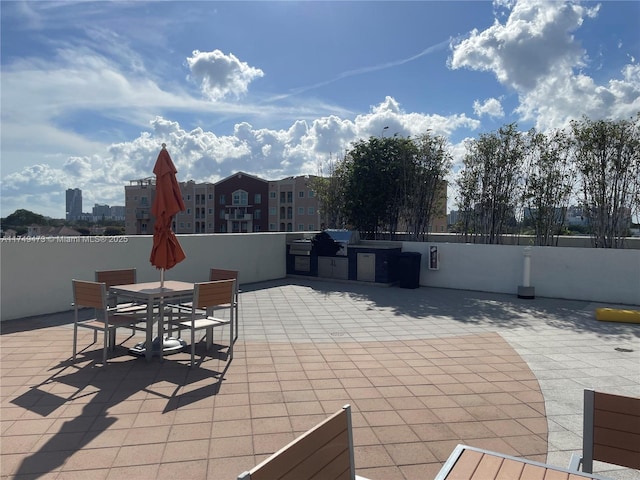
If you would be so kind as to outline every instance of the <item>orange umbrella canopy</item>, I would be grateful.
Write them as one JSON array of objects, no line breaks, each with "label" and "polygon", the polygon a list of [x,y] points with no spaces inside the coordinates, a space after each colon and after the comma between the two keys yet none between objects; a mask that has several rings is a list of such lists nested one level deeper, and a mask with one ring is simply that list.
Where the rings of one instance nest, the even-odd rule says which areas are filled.
[{"label": "orange umbrella canopy", "polygon": [[184,204],[176,176],[177,171],[164,144],[162,144],[162,149],[157,159],[153,171],[156,176],[156,188],[155,197],[151,209],[151,213],[155,218],[153,245],[150,258],[150,263],[160,269],[169,269],[186,258],[185,254],[180,245],[177,238],[172,230],[172,224],[173,216],[179,212],[185,210]]}]

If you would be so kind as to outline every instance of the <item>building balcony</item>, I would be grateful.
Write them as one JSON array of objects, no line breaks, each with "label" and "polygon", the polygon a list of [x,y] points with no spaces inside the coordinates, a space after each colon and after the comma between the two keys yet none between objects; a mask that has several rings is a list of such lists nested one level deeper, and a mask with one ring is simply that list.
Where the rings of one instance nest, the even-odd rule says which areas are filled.
[{"label": "building balcony", "polygon": [[233,213],[229,214],[225,214],[225,220],[230,221],[250,221],[253,219],[253,215],[249,213],[247,214],[236,213]]}]

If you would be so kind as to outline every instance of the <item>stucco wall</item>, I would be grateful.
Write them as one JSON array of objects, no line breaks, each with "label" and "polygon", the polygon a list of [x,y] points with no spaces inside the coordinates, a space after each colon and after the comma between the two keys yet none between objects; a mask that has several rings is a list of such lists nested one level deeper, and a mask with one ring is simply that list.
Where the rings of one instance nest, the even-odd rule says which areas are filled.
[{"label": "stucco wall", "polygon": [[[72,301],[71,278],[93,280],[95,270],[136,267],[139,282],[158,280],[161,273],[149,264],[152,236],[114,237],[125,243],[110,243],[94,237],[92,243],[85,238],[82,243],[65,243],[55,239],[31,243],[3,241],[0,246],[0,319],[5,320],[69,310]],[[631,305],[640,305],[640,251],[584,248],[531,247],[531,283],[537,296]],[[417,251],[422,253],[420,285],[511,294],[517,294],[517,287],[523,283],[523,246],[402,242],[402,251]],[[166,273],[165,278],[188,281],[206,281],[211,266],[240,270],[240,284],[286,277],[286,243],[297,234],[275,233],[178,235],[188,258]],[[428,270],[428,252],[431,245],[438,246],[439,270]]]},{"label": "stucco wall", "polygon": [[[69,310],[72,300],[71,279],[93,280],[96,270],[127,268],[136,268],[138,282],[159,280],[161,273],[148,263],[152,244],[152,236],[112,237],[120,243],[109,243],[109,237],[82,237],[83,241],[79,243],[66,243],[61,239],[45,239],[41,237],[32,243],[20,241],[12,242],[3,241],[0,245],[0,319],[5,320]],[[165,279],[192,281],[207,281],[210,267],[235,269],[240,271],[240,284],[286,277],[286,233],[266,233],[247,235],[237,234],[177,235],[187,256],[185,260],[165,273]]]},{"label": "stucco wall", "polygon": [[[534,287],[536,296],[635,305],[640,305],[640,251],[628,249],[623,250],[586,248],[531,247],[530,285]],[[422,253],[420,285],[426,286],[516,294],[518,285],[523,285],[524,253],[525,247],[521,246],[403,242],[403,251],[416,251]],[[428,261],[429,249],[432,245],[438,247],[439,269],[430,271]]]}]

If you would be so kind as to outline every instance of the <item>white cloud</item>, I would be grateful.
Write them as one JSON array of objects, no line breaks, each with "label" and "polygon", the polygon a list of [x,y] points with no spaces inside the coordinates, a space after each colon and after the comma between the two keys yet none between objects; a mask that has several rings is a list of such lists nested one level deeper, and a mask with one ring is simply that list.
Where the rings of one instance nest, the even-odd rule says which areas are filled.
[{"label": "white cloud", "polygon": [[499,81],[520,91],[532,90],[540,80],[550,75],[567,74],[574,67],[583,65],[585,61],[585,52],[575,41],[572,32],[581,26],[585,17],[594,17],[597,13],[599,7],[587,8],[575,3],[544,0],[520,1],[515,3],[507,20],[503,25],[497,19],[491,27],[481,32],[474,29],[468,37],[453,46],[453,53],[450,59],[450,66],[455,69],[462,68],[494,72]]},{"label": "white cloud", "polygon": [[591,77],[579,74],[566,77],[552,77],[539,84],[536,89],[522,95],[520,105],[516,110],[526,120],[536,120],[537,127],[543,130],[565,126],[570,120],[579,118],[584,115],[592,119],[605,118],[614,120],[628,118],[640,111],[640,65],[626,65],[623,70],[620,79],[612,79],[605,85],[597,85]]},{"label": "white cloud", "polygon": [[237,98],[247,93],[249,84],[257,78],[263,77],[264,73],[261,69],[249,66],[246,62],[242,62],[232,53],[226,55],[218,49],[210,52],[193,51],[192,56],[187,58],[187,63],[191,71],[191,77],[200,87],[203,94],[212,101],[217,101],[229,95],[233,95]]},{"label": "white cloud", "polygon": [[[600,6],[589,8],[573,2],[559,2],[543,0],[521,0],[511,5],[507,2],[493,2],[499,7],[512,8],[509,17],[504,24],[496,20],[491,27],[481,32],[475,30],[465,39],[452,46],[452,54],[448,62],[452,69],[463,68],[494,72],[499,82],[518,91],[520,104],[515,110],[524,121],[534,121],[537,128],[542,129],[563,127],[571,120],[585,115],[594,118],[628,118],[640,109],[640,90],[638,65],[633,64],[625,66],[619,79],[613,79],[604,85],[598,85],[585,71],[588,64],[588,56],[575,39],[573,34],[583,23],[585,19],[597,16]],[[490,113],[485,108],[493,105],[475,103],[474,108],[477,114]]]},{"label": "white cloud", "polygon": [[504,112],[501,103],[498,99],[493,98],[489,98],[482,103],[478,100],[474,101],[473,108],[476,115],[480,116],[487,115],[493,118],[501,118],[504,116]]},{"label": "white cloud", "polygon": [[[389,126],[384,135],[419,135],[428,130],[435,134],[447,136],[458,129],[471,130],[479,127],[479,122],[464,115],[440,116],[404,111],[395,99],[387,97],[384,101],[371,107],[369,112],[348,119],[337,115],[320,116],[311,121],[297,120],[284,129],[257,128],[248,122],[237,123],[231,135],[219,135],[201,128],[186,130],[176,121],[156,116],[150,123],[150,129],[131,141],[115,143],[108,147],[103,155],[69,156],[60,168],[40,165],[25,168],[4,178],[2,183],[3,211],[11,212],[29,205],[38,205],[37,213],[60,217],[64,216],[64,189],[79,188],[83,190],[84,211],[89,211],[94,203],[124,205],[124,187],[129,181],[152,176],[152,169],[163,142],[167,144],[169,152],[177,168],[179,181],[215,182],[238,171],[243,171],[269,180],[304,174],[318,174],[321,167],[331,158],[340,158],[354,140],[382,135],[384,126]],[[48,210],[38,211],[41,205]]]}]

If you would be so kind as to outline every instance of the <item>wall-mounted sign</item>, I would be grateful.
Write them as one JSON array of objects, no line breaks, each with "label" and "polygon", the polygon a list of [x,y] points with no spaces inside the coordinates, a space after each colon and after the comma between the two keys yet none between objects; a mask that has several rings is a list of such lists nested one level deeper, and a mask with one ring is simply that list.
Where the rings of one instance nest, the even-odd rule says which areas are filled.
[{"label": "wall-mounted sign", "polygon": [[436,246],[430,246],[429,249],[429,269],[432,270],[438,270],[439,268],[439,260],[438,247]]}]

